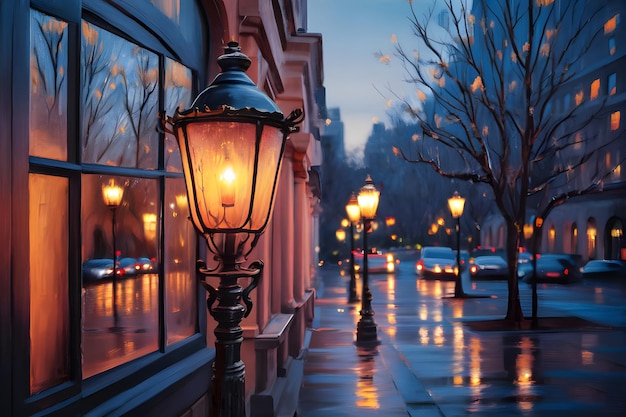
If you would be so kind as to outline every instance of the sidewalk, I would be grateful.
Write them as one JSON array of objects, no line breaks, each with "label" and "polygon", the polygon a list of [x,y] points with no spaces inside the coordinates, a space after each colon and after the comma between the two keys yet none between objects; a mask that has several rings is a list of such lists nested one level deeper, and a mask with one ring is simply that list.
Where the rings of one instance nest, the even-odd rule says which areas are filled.
[{"label": "sidewalk", "polygon": [[[413,274],[405,273],[394,276],[369,275],[380,345],[368,350],[354,345],[356,325],[359,319],[360,304],[347,303],[348,276],[341,276],[339,269],[327,268],[319,271],[316,281],[315,319],[311,330],[297,417],[390,416],[448,417],[472,415],[485,416],[622,416],[626,411],[626,311],[623,294],[611,294],[613,305],[602,305],[602,314],[592,307],[597,297],[581,288],[580,294],[563,291],[568,298],[577,297],[575,304],[592,316],[593,322],[576,321],[577,325],[566,330],[518,331],[488,331],[472,329],[469,322],[503,318],[506,311],[506,297],[466,299],[442,299],[443,295],[453,292],[454,283],[417,280]],[[564,300],[540,303],[540,317],[570,316],[571,312],[564,311]],[[523,307],[526,312],[529,296],[526,287],[520,286]]]}]

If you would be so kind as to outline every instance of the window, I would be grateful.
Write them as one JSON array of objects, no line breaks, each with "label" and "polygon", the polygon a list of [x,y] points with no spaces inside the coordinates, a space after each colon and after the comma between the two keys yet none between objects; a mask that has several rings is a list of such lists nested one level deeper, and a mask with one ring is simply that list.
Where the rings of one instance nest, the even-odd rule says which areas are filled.
[{"label": "window", "polygon": [[596,223],[594,218],[589,218],[587,222],[587,253],[588,259],[595,259],[597,255],[596,254],[597,251],[596,246],[596,242],[597,232]]},{"label": "window", "polygon": [[610,130],[614,131],[619,129],[620,125],[620,118],[621,114],[619,110],[610,114]]},{"label": "window", "polygon": [[577,106],[581,105],[584,99],[584,93],[581,89],[575,96],[575,105]]},{"label": "window", "polygon": [[551,225],[548,231],[548,238],[549,252],[554,252],[555,250],[556,230],[555,226]]},{"label": "window", "polygon": [[591,83],[590,92],[590,99],[593,100],[597,98],[598,98],[599,93],[600,89],[600,81],[598,78]]},{"label": "window", "polygon": [[578,253],[578,228],[576,223],[573,223],[571,229],[570,242],[571,248],[571,253]]},{"label": "window", "polygon": [[616,28],[619,23],[619,19],[620,15],[616,14],[611,18],[606,21],[604,25],[604,34],[608,34],[613,32]]},{"label": "window", "polygon": [[607,81],[607,93],[609,96],[617,94],[616,93],[616,73],[613,73],[608,76]]},{"label": "window", "polygon": [[608,43],[609,55],[614,55],[616,52],[616,42],[615,37],[611,36],[608,40]]},{"label": "window", "polygon": [[[64,20],[34,9],[30,10],[29,173],[30,311],[30,396],[75,380],[89,378],[148,354],[174,349],[176,344],[198,333],[197,284],[195,280],[196,234],[189,220],[180,153],[174,137],[159,130],[159,114],[173,115],[176,108],[190,106],[194,88],[192,67],[201,67],[201,58],[189,53],[184,40],[203,46],[201,14],[195,2],[161,1],[136,3],[147,26],[170,25],[176,30],[169,32],[183,51],[178,61],[168,56],[171,46],[164,45],[141,26],[105,29],[85,19],[75,29]],[[103,186],[111,182],[122,187],[120,205],[108,205],[103,198]],[[99,21],[114,22],[118,12],[104,6]],[[73,3],[55,9],[55,14],[75,15]],[[98,15],[98,5],[90,13]],[[185,28],[177,27],[184,18]]]}]

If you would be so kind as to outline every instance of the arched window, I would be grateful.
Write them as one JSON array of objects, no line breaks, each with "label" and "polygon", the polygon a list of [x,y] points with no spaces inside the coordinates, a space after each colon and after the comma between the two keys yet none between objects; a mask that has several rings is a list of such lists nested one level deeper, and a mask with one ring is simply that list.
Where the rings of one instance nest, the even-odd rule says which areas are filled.
[{"label": "arched window", "polygon": [[575,253],[574,254],[578,253],[578,228],[576,223],[573,223],[571,227],[570,241],[570,245],[571,253]]},{"label": "arched window", "polygon": [[555,253],[556,230],[554,224],[551,224],[548,230],[548,242],[549,252],[553,253],[554,251]]},{"label": "arched window", "polygon": [[607,230],[606,237],[607,243],[605,249],[605,258],[610,259],[625,259],[626,252],[623,225],[620,219],[616,218],[611,218],[607,224]]},{"label": "arched window", "polygon": [[588,259],[595,259],[597,256],[597,245],[596,247],[597,231],[596,222],[594,218],[589,218],[587,222],[587,229],[586,233],[587,239],[587,255]]}]

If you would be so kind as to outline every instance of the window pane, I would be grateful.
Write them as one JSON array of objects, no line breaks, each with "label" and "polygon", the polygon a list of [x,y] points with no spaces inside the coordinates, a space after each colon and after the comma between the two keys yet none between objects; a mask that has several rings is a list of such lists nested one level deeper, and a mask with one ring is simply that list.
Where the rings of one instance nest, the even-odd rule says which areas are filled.
[{"label": "window pane", "polygon": [[[186,109],[191,105],[192,79],[192,75],[191,70],[179,63],[170,59],[166,59],[165,64],[165,84],[164,88],[165,102],[165,111],[168,116],[173,116],[177,108]],[[182,168],[180,152],[175,136],[170,134],[166,134],[165,139],[165,158],[164,156],[166,170],[173,172],[182,172]]]},{"label": "window pane", "polygon": [[189,217],[186,192],[183,178],[167,179],[166,186],[165,231],[165,243],[164,262],[166,285],[166,307],[167,333],[167,344],[174,343],[192,335],[196,332],[197,322],[197,305],[196,301],[197,285],[195,274],[195,260],[196,234]]},{"label": "window pane", "polygon": [[81,98],[82,102],[82,162],[120,166],[156,169],[158,161],[158,134],[156,129],[158,121],[158,56],[134,44],[86,22],[82,22],[81,68],[82,74]]},{"label": "window pane", "polygon": [[[83,330],[82,334],[83,358],[83,377],[88,377],[154,351],[158,349],[158,253],[160,230],[158,219],[158,180],[120,177],[113,178],[94,175],[83,175],[82,192],[83,267],[82,271],[83,285]],[[123,193],[120,205],[109,207],[104,203],[102,188],[112,182],[123,187]],[[116,261],[113,265],[114,251]]]},{"label": "window pane", "polygon": [[68,247],[68,178],[31,174],[29,178],[30,205],[29,210],[30,278],[30,393],[34,394],[68,380],[70,375],[69,354],[69,328]]},{"label": "window pane", "polygon": [[67,82],[66,78],[67,60],[67,23],[45,15],[31,9],[30,30],[30,128],[29,143],[30,155],[62,160],[67,160]]}]

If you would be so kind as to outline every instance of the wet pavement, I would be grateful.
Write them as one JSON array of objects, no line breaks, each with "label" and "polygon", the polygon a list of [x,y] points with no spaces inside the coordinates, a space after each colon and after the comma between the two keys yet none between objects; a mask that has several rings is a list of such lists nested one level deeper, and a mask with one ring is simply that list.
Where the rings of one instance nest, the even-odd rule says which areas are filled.
[{"label": "wet pavement", "polygon": [[[348,304],[348,276],[336,267],[321,267],[314,283],[316,290],[315,317],[311,331],[298,407],[298,417],[387,416],[545,416],[626,416],[626,285],[615,281],[600,283],[583,282],[571,285],[543,284],[538,287],[541,330],[503,330],[484,324],[488,320],[502,319],[506,313],[506,283],[502,281],[471,282],[464,276],[464,287],[468,293],[487,296],[483,298],[457,299],[445,298],[454,293],[454,283],[418,279],[413,271],[413,261],[409,259],[400,264],[400,271],[394,275],[370,274],[369,278],[380,344],[366,348],[355,346],[355,329],[360,317],[360,303]],[[520,282],[520,298],[525,315],[531,315],[531,291],[529,285]]]}]

